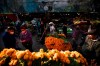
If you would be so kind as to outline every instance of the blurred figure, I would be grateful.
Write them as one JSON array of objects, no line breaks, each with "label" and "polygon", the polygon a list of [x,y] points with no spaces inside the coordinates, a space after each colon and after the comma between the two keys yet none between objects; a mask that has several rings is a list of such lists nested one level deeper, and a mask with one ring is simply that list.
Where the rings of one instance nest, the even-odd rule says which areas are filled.
[{"label": "blurred figure", "polygon": [[49,23],[50,27],[49,26],[50,30],[50,34],[54,34],[55,32],[55,27],[53,22],[51,22]]},{"label": "blurred figure", "polygon": [[75,25],[73,29],[73,33],[72,36],[73,40],[72,38],[73,43],[72,47],[73,45],[73,50],[77,50],[78,46],[81,42],[80,38],[81,38],[80,28],[79,25]]},{"label": "blurred figure", "polygon": [[[95,59],[97,63],[98,64],[100,65],[99,61],[100,55],[100,36],[98,35],[98,31],[100,30],[95,29],[91,29],[88,33],[88,35],[86,37],[85,43],[82,48],[83,54],[87,59],[87,60],[90,64],[91,60]],[[98,66],[99,65],[97,65],[97,66]]]},{"label": "blurred figure", "polygon": [[30,50],[31,52],[32,50],[32,43],[33,45],[32,39],[32,35],[30,31],[28,30],[26,25],[25,25],[21,26],[21,28],[20,39],[22,43],[22,44],[25,48]]},{"label": "blurred figure", "polygon": [[21,31],[20,29],[21,23],[22,22],[18,19],[16,22],[16,26],[15,24],[16,28],[18,37]]},{"label": "blurred figure", "polygon": [[63,32],[67,38],[67,25],[65,23],[63,26]]},{"label": "blurred figure", "polygon": [[15,33],[14,29],[15,31],[14,27],[8,27],[7,32],[6,31],[3,37],[3,41],[6,49],[7,48],[16,48],[16,38]]},{"label": "blurred figure", "polygon": [[47,32],[47,27],[46,29],[43,21],[41,21],[41,25],[40,26],[41,30],[41,34],[40,37],[41,35],[39,42],[40,40],[41,44],[45,44],[45,39]]}]

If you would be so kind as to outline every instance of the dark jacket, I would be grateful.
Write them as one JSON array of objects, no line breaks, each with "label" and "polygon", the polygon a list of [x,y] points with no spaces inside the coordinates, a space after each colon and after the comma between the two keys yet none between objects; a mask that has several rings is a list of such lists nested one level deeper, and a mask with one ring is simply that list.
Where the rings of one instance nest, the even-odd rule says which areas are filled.
[{"label": "dark jacket", "polygon": [[3,37],[3,41],[5,46],[5,48],[15,48],[16,44],[16,40],[15,35],[12,35],[7,32],[6,32]]}]

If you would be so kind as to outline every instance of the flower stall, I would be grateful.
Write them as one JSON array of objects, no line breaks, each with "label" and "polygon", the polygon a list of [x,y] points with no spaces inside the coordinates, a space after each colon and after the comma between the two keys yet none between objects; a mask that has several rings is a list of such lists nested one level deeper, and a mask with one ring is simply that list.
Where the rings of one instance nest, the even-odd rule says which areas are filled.
[{"label": "flower stall", "polygon": [[69,42],[67,38],[66,40],[66,36],[63,34],[57,34],[55,35],[49,35],[49,36],[45,38],[45,44],[47,48],[47,49],[51,49],[64,50],[72,50],[72,46],[70,42]]},{"label": "flower stall", "polygon": [[39,52],[31,52],[28,50],[19,50],[11,49],[13,48],[7,49],[6,48],[0,52],[0,66],[88,66],[86,59],[82,56],[83,55],[76,51],[68,51],[70,50],[64,51],[59,51],[55,49],[49,50],[45,52],[44,52],[43,48],[42,50],[41,48]]}]

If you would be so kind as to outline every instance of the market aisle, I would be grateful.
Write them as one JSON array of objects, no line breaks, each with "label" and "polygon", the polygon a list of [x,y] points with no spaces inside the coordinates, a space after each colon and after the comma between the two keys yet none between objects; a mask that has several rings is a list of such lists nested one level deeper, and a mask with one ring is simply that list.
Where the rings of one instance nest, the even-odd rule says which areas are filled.
[{"label": "market aisle", "polygon": [[33,51],[39,51],[39,49],[43,48],[45,51],[46,49],[45,45],[42,45],[42,44],[38,42],[38,38],[36,34],[34,37],[33,35],[33,44],[32,48],[33,46]]},{"label": "market aisle", "polygon": [[[39,43],[37,39],[38,39],[37,35],[34,35],[33,38],[33,46],[32,44],[33,51],[39,51],[40,48],[44,48],[42,49],[46,50],[46,47],[43,45]],[[4,47],[4,45],[2,39],[2,35],[4,34],[0,34],[0,52]],[[18,44],[17,45],[21,50],[25,50],[25,49],[21,43],[20,44],[19,39],[17,39],[18,41],[17,42]]]}]

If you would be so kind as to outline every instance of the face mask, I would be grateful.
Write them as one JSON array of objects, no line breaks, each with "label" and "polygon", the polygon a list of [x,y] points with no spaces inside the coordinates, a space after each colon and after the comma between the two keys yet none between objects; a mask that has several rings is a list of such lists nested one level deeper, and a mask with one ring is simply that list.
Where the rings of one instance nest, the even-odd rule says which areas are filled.
[{"label": "face mask", "polygon": [[11,35],[15,34],[13,33],[15,32],[10,32]]}]

